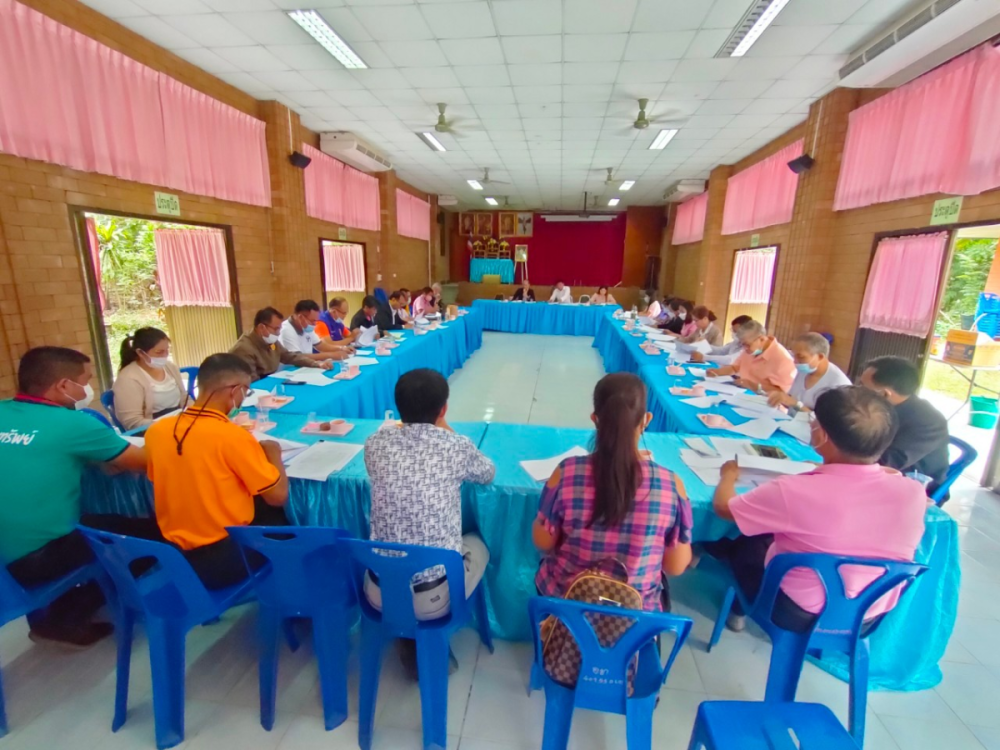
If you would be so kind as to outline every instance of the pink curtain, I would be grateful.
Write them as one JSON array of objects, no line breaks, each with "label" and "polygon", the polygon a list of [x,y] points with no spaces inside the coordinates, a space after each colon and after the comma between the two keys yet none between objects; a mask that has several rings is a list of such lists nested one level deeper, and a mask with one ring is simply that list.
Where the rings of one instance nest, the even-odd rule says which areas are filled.
[{"label": "pink curtain", "polygon": [[96,223],[94,217],[86,217],[86,224],[87,240],[98,294],[100,310],[103,312],[106,306],[106,302],[102,284],[100,254],[100,246],[96,230]]},{"label": "pink curtain", "polygon": [[397,233],[403,236],[430,241],[430,203],[419,198],[403,190],[396,188],[396,197]]},{"label": "pink curtain", "polygon": [[740,251],[736,253],[730,296],[730,302],[738,304],[767,304],[770,299],[776,253],[773,248],[757,250],[757,249]]},{"label": "pink curtain", "polygon": [[1000,50],[986,43],[851,113],[834,204],[837,211],[934,193],[970,195],[1000,186],[1000,139],[996,137],[1000,115]]},{"label": "pink curtain", "polygon": [[325,291],[347,291],[362,292],[366,291],[364,259],[364,250],[361,245],[353,244],[338,244],[324,241],[323,246],[324,274]]},{"label": "pink curtain", "polygon": [[344,226],[373,231],[379,231],[381,224],[381,214],[378,178],[355,169],[306,144],[302,144],[302,152],[313,160],[305,170],[304,180],[307,215]]},{"label": "pink curtain", "polygon": [[708,194],[704,193],[680,204],[677,208],[672,238],[672,244],[677,245],[703,240],[707,211]]},{"label": "pink curtain", "polygon": [[729,178],[724,207],[722,234],[729,235],[790,222],[793,212],[798,176],[788,168],[787,163],[803,154],[803,141],[799,140],[768,157]]},{"label": "pink curtain", "polygon": [[0,151],[85,171],[256,205],[271,205],[263,123],[191,89],[13,0],[0,0]]},{"label": "pink curtain", "polygon": [[947,232],[884,239],[878,245],[868,278],[860,318],[859,326],[884,332],[904,334],[923,338],[929,335],[934,323],[941,271],[948,238]]},{"label": "pink curtain", "polygon": [[161,229],[154,232],[159,281],[165,306],[182,306],[189,305],[227,307],[231,305],[231,288],[224,236],[222,230],[215,229],[201,230]]}]

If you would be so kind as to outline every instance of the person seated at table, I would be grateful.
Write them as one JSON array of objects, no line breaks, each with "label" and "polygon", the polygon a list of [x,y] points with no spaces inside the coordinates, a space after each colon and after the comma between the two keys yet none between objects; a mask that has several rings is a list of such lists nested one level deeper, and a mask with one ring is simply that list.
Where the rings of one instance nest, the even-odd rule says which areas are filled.
[{"label": "person seated at table", "polygon": [[639,312],[640,316],[647,317],[655,321],[662,315],[662,307],[656,298],[656,290],[647,290],[646,294],[649,300],[648,304],[644,309]]},{"label": "person seated at table", "polygon": [[592,420],[596,427],[593,452],[586,456],[568,458],[561,462],[545,485],[532,532],[533,542],[543,556],[534,583],[542,596],[563,597],[574,579],[584,571],[611,557],[620,561],[628,571],[628,583],[641,593],[646,611],[669,610],[669,596],[662,573],[680,575],[691,561],[692,512],[681,479],[640,452],[639,442],[652,417],[646,410],[646,387],[638,377],[629,373],[617,373],[604,376],[594,389]]},{"label": "person seated at table", "polygon": [[[85,515],[81,518],[81,482],[88,464],[104,465],[118,471],[139,472],[146,468],[146,451],[127,442],[103,422],[80,410],[89,406],[94,394],[90,382],[94,370],[89,356],[68,348],[44,346],[27,350],[20,360],[17,373],[17,394],[13,399],[0,401],[0,464],[3,468],[4,491],[0,503],[0,560],[15,581],[27,588],[41,587],[66,576],[94,560],[90,547],[75,526],[81,524],[141,537],[156,528],[145,519],[130,519],[109,515]],[[45,609],[27,614],[31,640],[51,640],[79,647],[89,646],[110,634],[114,628],[106,622],[91,622],[104,601],[100,588],[93,582],[68,590]]]},{"label": "person seated at table", "polygon": [[434,282],[431,286],[431,290],[433,293],[433,302],[434,310],[441,313],[445,313],[445,305],[443,301],[442,287],[439,282]]},{"label": "person seated at table", "polygon": [[381,332],[397,330],[401,330],[405,328],[412,327],[412,324],[405,322],[402,317],[401,312],[403,308],[403,300],[402,295],[399,291],[395,291],[389,294],[389,303],[387,307],[381,307],[376,314],[375,320],[376,324]]},{"label": "person seated at table", "polygon": [[703,305],[691,308],[691,321],[694,325],[693,333],[687,334],[682,333],[679,339],[681,343],[690,344],[700,341],[705,341],[713,347],[723,344],[723,334],[715,324],[717,317],[711,310]]},{"label": "person seated at table", "polygon": [[784,406],[797,411],[810,411],[814,409],[816,400],[825,390],[853,384],[847,375],[829,360],[830,345],[828,340],[820,334],[812,332],[799,335],[791,343],[790,350],[794,358],[797,371],[794,382],[787,394],[779,390],[769,394],[768,401],[771,406]]},{"label": "person seated at table", "polygon": [[573,299],[570,286],[569,288],[562,281],[558,281],[552,291],[549,301],[551,303],[563,304],[572,303]]},{"label": "person seated at table", "polygon": [[512,301],[517,301],[532,302],[536,301],[535,293],[528,279],[524,278],[521,285],[514,293],[512,297]]},{"label": "person seated at table", "polygon": [[[767,562],[780,553],[815,553],[911,561],[923,535],[927,498],[920,484],[902,476],[900,472],[877,465],[879,459],[891,444],[899,426],[890,402],[860,386],[847,386],[826,391],[817,398],[811,425],[811,444],[824,463],[806,474],[780,476],[740,496],[735,488],[740,473],[736,460],[724,463],[713,501],[714,510],[721,518],[735,522],[743,536],[706,544],[705,551],[730,564],[739,587],[751,600],[759,591]],[[798,632],[806,632],[825,603],[824,587],[814,573],[797,568],[784,577],[772,617],[778,626]],[[847,566],[842,571],[849,597],[857,594],[880,574]],[[881,598],[868,612],[868,620],[892,609],[899,597],[898,589]],[[727,622],[731,630],[742,631],[746,619],[737,599]]]},{"label": "person seated at table", "polygon": [[242,359],[232,354],[213,354],[202,362],[197,376],[199,395],[195,403],[180,414],[157,421],[146,431],[145,442],[148,458],[147,475],[153,486],[156,520],[164,538],[178,547],[208,590],[227,588],[246,579],[248,572],[239,548],[226,531],[226,526],[287,525],[283,508],[288,498],[288,484],[278,443],[271,440],[258,441],[252,433],[231,421],[229,415],[237,411],[249,393],[252,371]]},{"label": "person seated at table", "polygon": [[[462,535],[462,505],[461,490],[463,482],[488,485],[494,478],[495,466],[467,437],[456,434],[446,420],[449,386],[443,375],[431,369],[416,369],[402,375],[395,385],[395,399],[402,423],[399,427],[379,430],[365,441],[364,457],[371,484],[370,521],[370,540],[423,546],[456,551],[462,554],[465,568],[464,591],[470,596],[483,576],[490,554],[479,535],[471,533]],[[431,568],[413,577],[413,606],[417,620],[432,620],[446,615],[450,608],[450,594],[443,568]],[[373,608],[381,609],[381,593],[378,581],[366,574],[364,591]],[[414,642],[404,640],[401,644],[401,657],[408,674],[416,676]],[[453,655],[452,666],[458,668]]]},{"label": "person seated at table", "polygon": [[405,288],[400,288],[401,300],[401,306],[399,309],[399,315],[404,322],[405,323],[412,323],[412,316],[410,312],[412,301],[410,292],[411,291]]},{"label": "person seated at table", "polygon": [[732,364],[742,351],[742,345],[739,339],[739,328],[745,323],[751,322],[752,318],[747,315],[741,315],[734,318],[731,322],[731,333],[732,337],[729,343],[716,346],[707,354],[696,352],[691,353],[691,361],[699,363],[710,361],[720,365]]},{"label": "person seated at table", "polygon": [[149,425],[157,418],[184,406],[187,401],[187,391],[184,385],[179,368],[170,359],[170,341],[165,331],[152,327],[145,327],[136,330],[134,334],[125,338],[121,344],[119,373],[113,385],[115,415],[126,431]]},{"label": "person seated at table", "polygon": [[322,338],[315,333],[315,326],[320,316],[320,307],[314,300],[300,300],[296,304],[292,315],[283,321],[280,330],[280,343],[286,350],[298,353],[316,361],[341,360],[350,356],[345,344]]},{"label": "person seated at table", "polygon": [[421,290],[413,305],[413,318],[421,318],[437,312],[437,308],[434,299],[434,292],[430,287],[426,287]]},{"label": "person seated at table", "polygon": [[273,374],[278,370],[280,365],[291,365],[297,367],[316,367],[328,370],[331,366],[330,361],[316,361],[313,357],[286,349],[280,342],[279,334],[284,316],[274,307],[266,307],[255,313],[253,329],[243,334],[228,352],[244,361],[251,369],[255,381]]},{"label": "person seated at table", "polygon": [[348,329],[344,322],[349,312],[349,306],[347,300],[341,297],[333,297],[328,304],[328,310],[320,313],[319,318],[315,325],[314,333],[322,340],[328,340],[334,343],[348,344],[353,340],[354,333]]},{"label": "person seated at table", "polygon": [[917,472],[932,479],[926,490],[930,495],[945,478],[949,467],[949,440],[948,423],[944,415],[928,402],[916,395],[920,385],[920,376],[916,367],[903,358],[887,356],[874,359],[867,363],[860,380],[862,385],[884,396],[893,406],[900,425],[899,432],[879,460],[882,465],[894,468],[904,473]]},{"label": "person seated at table", "polygon": [[607,286],[600,286],[596,293],[590,297],[588,304],[593,305],[600,305],[617,304],[617,303]]},{"label": "person seated at table", "polygon": [[797,371],[791,354],[772,336],[768,335],[763,325],[756,321],[750,321],[740,326],[738,335],[742,351],[733,364],[707,370],[707,376],[712,377],[733,374],[738,385],[756,392],[762,390],[768,392],[776,390],[788,391],[794,381]]},{"label": "person seated at table", "polygon": [[[680,335],[685,323],[685,317],[681,317],[682,307],[685,301],[678,298],[670,298],[665,301],[663,313],[657,327],[669,334]],[[682,310],[686,315],[686,310]]]},{"label": "person seated at table", "polygon": [[356,338],[359,331],[370,328],[377,325],[376,319],[379,313],[381,307],[377,298],[373,295],[367,295],[363,300],[361,309],[352,318],[350,327]]}]

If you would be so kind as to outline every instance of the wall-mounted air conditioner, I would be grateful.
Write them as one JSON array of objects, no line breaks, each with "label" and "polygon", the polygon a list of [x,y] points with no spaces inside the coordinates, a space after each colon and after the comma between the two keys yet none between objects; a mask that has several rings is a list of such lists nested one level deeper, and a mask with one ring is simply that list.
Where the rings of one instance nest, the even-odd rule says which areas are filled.
[{"label": "wall-mounted air conditioner", "polygon": [[392,165],[389,159],[364,142],[354,134],[347,132],[329,132],[320,134],[320,147],[321,151],[358,169],[367,172],[378,172],[391,170]]},{"label": "wall-mounted air conditioner", "polygon": [[670,186],[664,193],[664,200],[669,203],[678,203],[705,192],[705,188],[706,184],[704,180],[696,179],[683,179]]}]

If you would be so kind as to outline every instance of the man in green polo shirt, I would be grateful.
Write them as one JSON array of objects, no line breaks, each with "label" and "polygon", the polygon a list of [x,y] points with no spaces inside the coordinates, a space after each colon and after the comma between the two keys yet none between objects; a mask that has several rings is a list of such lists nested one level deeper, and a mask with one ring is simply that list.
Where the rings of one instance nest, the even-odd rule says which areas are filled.
[{"label": "man in green polo shirt", "polygon": [[[0,402],[0,462],[5,491],[0,496],[0,559],[14,578],[28,589],[56,580],[94,559],[90,549],[75,527],[80,521],[80,488],[83,471],[89,463],[106,464],[123,471],[145,471],[145,451],[133,446],[92,416],[80,411],[94,398],[90,382],[93,372],[89,357],[75,350],[58,347],[40,347],[29,350],[19,364],[17,397]],[[103,600],[98,587],[92,583],[72,589],[43,610],[28,615],[32,639],[52,640],[76,646],[88,646],[111,632],[110,624],[90,622]],[[127,534],[132,519],[100,516],[87,518],[87,524]],[[139,526],[150,521],[135,520]]]}]

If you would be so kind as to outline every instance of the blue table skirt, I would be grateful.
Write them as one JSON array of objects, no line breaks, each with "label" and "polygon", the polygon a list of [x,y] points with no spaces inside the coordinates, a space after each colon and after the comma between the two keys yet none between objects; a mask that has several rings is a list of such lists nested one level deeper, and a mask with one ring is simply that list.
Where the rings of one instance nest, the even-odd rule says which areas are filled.
[{"label": "blue table skirt", "polygon": [[509,259],[474,259],[470,259],[470,280],[475,283],[481,283],[483,275],[499,275],[501,283],[510,284],[514,282],[515,269],[513,260]]},{"label": "blue table skirt", "polygon": [[603,321],[621,308],[617,305],[591,305],[511,302],[478,299],[473,302],[472,309],[484,312],[484,329],[492,331],[552,335],[597,336]]}]

